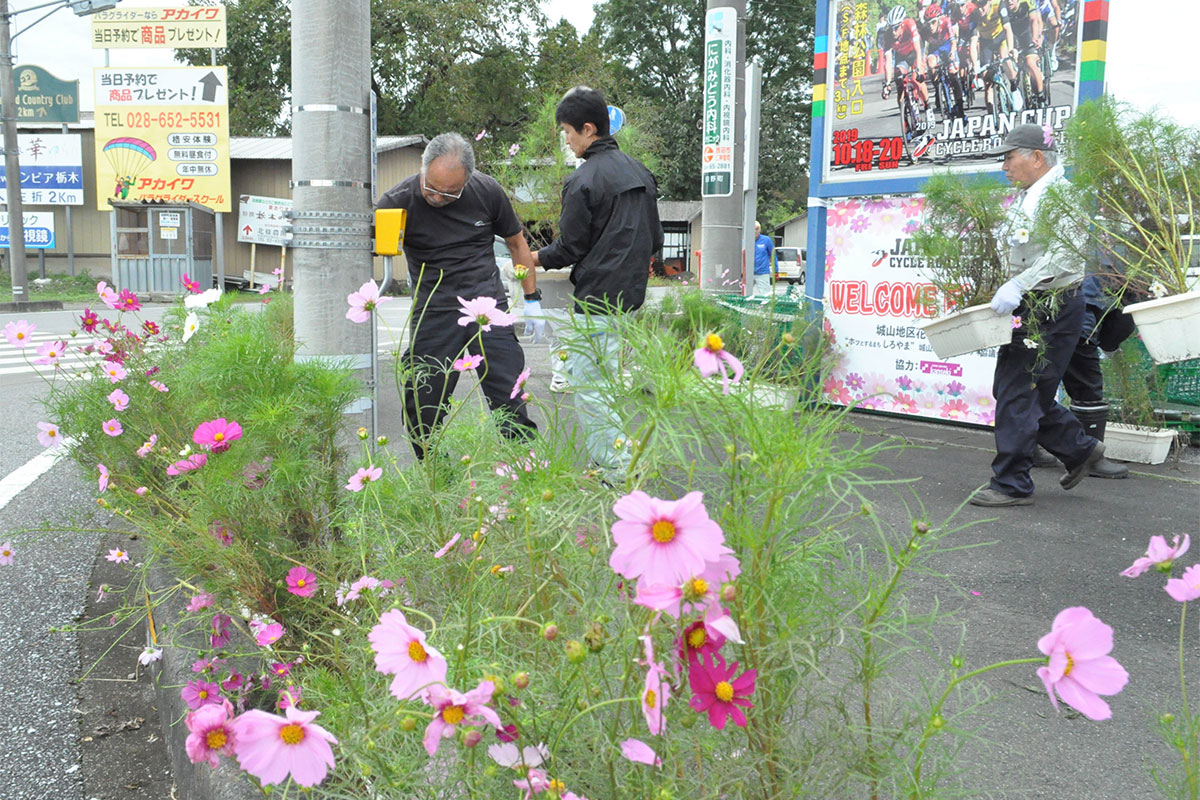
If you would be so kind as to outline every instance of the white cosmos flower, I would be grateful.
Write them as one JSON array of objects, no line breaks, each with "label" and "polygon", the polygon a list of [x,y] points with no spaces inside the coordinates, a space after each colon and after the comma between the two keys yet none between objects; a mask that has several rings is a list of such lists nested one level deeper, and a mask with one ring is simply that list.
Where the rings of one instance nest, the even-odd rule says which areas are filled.
[{"label": "white cosmos flower", "polygon": [[510,768],[524,767],[529,768],[540,766],[549,755],[547,747],[541,742],[536,746],[527,746],[522,749],[513,743],[502,743],[488,747],[488,753],[496,763],[503,767]]},{"label": "white cosmos flower", "polygon": [[1170,293],[1169,292],[1165,285],[1158,281],[1154,281],[1148,288],[1149,293],[1156,299],[1166,296]]},{"label": "white cosmos flower", "polygon": [[1033,339],[1029,338],[1024,338],[1024,345],[1029,349],[1036,349],[1038,345]]},{"label": "white cosmos flower", "polygon": [[187,342],[194,334],[198,330],[199,324],[199,319],[195,312],[191,312],[187,316],[184,323],[184,331],[182,341]]},{"label": "white cosmos flower", "polygon": [[147,646],[139,656],[138,660],[140,664],[147,665],[162,658],[163,652],[162,648],[156,648],[152,646]]},{"label": "white cosmos flower", "polygon": [[191,294],[185,297],[184,302],[185,308],[192,309],[201,308],[205,308],[220,299],[222,293],[221,289],[215,287],[198,294]]}]

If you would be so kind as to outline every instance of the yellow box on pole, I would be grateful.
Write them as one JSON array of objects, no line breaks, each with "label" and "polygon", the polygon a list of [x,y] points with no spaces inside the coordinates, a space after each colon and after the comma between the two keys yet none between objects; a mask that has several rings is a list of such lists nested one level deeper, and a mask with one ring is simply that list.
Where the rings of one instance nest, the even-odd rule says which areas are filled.
[{"label": "yellow box on pole", "polygon": [[407,209],[376,209],[375,214],[375,254],[383,256],[391,256],[398,255],[401,251],[407,219]]}]

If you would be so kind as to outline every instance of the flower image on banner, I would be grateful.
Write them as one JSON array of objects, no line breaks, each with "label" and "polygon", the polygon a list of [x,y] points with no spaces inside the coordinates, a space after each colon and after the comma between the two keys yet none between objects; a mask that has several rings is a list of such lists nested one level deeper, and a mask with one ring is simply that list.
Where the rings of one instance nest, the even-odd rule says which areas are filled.
[{"label": "flower image on banner", "polygon": [[899,414],[992,426],[995,412],[991,391],[995,349],[939,360],[917,324],[931,316],[922,300],[934,297],[934,288],[922,271],[923,261],[911,247],[911,236],[922,213],[924,201],[920,196],[873,199],[865,203],[858,199],[844,199],[830,205],[827,219],[847,221],[840,230],[829,229],[830,240],[841,237],[836,251],[837,275],[826,272],[824,329],[839,354],[836,366],[824,381],[824,399],[830,403]]}]

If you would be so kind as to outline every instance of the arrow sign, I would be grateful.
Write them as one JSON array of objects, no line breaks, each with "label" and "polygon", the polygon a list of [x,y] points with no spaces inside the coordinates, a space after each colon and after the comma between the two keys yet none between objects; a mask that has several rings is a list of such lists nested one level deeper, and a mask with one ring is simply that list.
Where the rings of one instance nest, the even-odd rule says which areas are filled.
[{"label": "arrow sign", "polygon": [[247,225],[242,228],[245,235],[249,236],[253,231],[253,226]]},{"label": "arrow sign", "polygon": [[199,81],[204,88],[202,100],[206,102],[213,102],[216,98],[216,91],[217,87],[222,85],[220,81],[214,73],[211,71]]}]

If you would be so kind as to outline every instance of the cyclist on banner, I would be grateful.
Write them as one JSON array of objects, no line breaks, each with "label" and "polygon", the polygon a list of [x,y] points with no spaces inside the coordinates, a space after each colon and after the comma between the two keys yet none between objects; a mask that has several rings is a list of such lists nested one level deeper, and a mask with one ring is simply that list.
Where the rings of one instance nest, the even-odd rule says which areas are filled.
[{"label": "cyclist on banner", "polygon": [[[979,72],[991,67],[993,75],[992,80],[1004,80],[999,73],[1002,64],[1003,75],[1015,86],[1016,72],[1008,57],[1014,46],[1014,34],[1007,9],[1001,0],[988,0],[977,7],[972,17],[974,32],[971,45],[971,58]],[[985,101],[990,109],[993,103],[993,92],[990,82],[985,85]],[[1017,90],[1014,94],[1014,105],[1019,109],[1021,105],[1020,94]]]},{"label": "cyclist on banner", "polygon": [[926,68],[932,77],[937,74],[939,66],[943,67],[945,79],[950,86],[954,95],[953,102],[954,107],[944,109],[943,113],[948,117],[957,116],[961,105],[961,92],[956,79],[959,65],[956,44],[955,27],[944,13],[941,5],[935,2],[926,6],[922,15],[925,22],[921,25],[921,34],[926,46]]},{"label": "cyclist on banner", "polygon": [[1045,46],[1050,54],[1052,72],[1057,72],[1059,68],[1059,63],[1057,55],[1057,45],[1062,24],[1063,14],[1058,0],[1039,0],[1038,8],[1043,18],[1045,25]]},{"label": "cyclist on banner", "polygon": [[962,77],[964,84],[973,78],[978,69],[979,65],[973,61],[973,56],[971,52],[971,43],[975,30],[977,5],[971,0],[956,0],[951,5],[949,14],[951,22],[957,27],[955,33],[958,39],[959,59]]},{"label": "cyclist on banner", "polygon": [[887,17],[888,26],[880,43],[880,47],[887,50],[885,61],[885,79],[881,96],[886,100],[890,93],[894,81],[898,96],[897,100],[899,105],[901,100],[900,94],[903,87],[903,74],[910,70],[915,70],[917,74],[915,86],[922,104],[928,104],[928,91],[925,81],[925,59],[921,34],[916,20],[908,17],[904,6],[897,5],[892,8]]},{"label": "cyclist on banner", "polygon": [[1043,96],[1044,77],[1039,66],[1040,49],[1042,42],[1043,21],[1035,0],[1006,0],[1010,23],[1014,36],[1016,48],[1020,53],[1019,61],[1032,80],[1035,97],[1024,99],[1027,106],[1036,107]]}]

